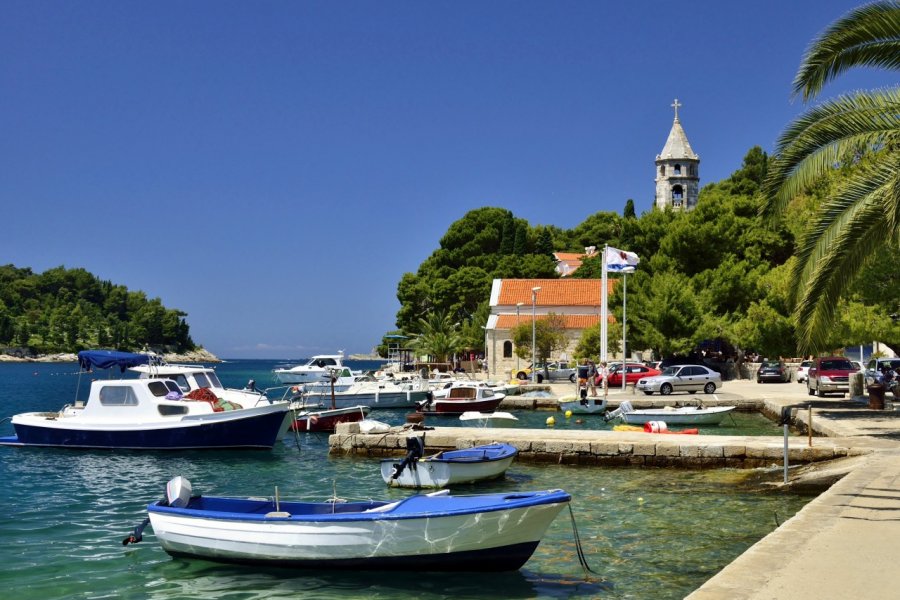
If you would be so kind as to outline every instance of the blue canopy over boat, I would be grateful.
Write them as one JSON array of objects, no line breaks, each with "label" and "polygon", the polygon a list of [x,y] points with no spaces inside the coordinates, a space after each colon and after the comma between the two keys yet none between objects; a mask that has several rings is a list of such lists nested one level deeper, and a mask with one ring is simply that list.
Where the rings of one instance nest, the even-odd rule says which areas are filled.
[{"label": "blue canopy over boat", "polygon": [[109,350],[86,350],[78,353],[78,358],[80,366],[83,370],[90,370],[94,367],[102,369],[106,369],[118,366],[122,372],[131,367],[149,363],[151,357],[147,354],[140,354]]}]

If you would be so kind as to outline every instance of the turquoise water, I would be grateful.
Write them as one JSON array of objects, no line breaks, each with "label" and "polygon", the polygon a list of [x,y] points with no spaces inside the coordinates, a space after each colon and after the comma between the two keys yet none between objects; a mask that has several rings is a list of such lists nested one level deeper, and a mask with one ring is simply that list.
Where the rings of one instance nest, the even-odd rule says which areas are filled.
[{"label": "turquoise water", "polygon": [[[335,493],[340,497],[398,499],[410,493],[385,488],[374,460],[328,455],[327,435],[301,434],[298,441],[291,436],[272,451],[229,452],[207,451],[166,453],[0,448],[0,478],[5,488],[0,498],[0,585],[5,597],[27,600],[54,598],[255,598],[390,599],[406,596],[421,598],[682,598],[768,532],[799,510],[810,498],[755,491],[742,483],[742,473],[733,471],[692,472],[656,469],[617,469],[513,464],[504,480],[457,490],[461,493],[562,488],[573,494],[573,510],[588,563],[601,576],[586,582],[578,562],[568,511],[558,516],[531,560],[516,573],[449,575],[372,572],[306,572],[226,566],[203,561],[170,558],[159,547],[149,527],[141,544],[125,547],[120,542],[146,515],[146,504],[163,496],[165,481],[179,474],[191,479],[196,493],[210,495],[272,495],[277,484],[281,497],[323,500]],[[77,379],[73,364],[0,364],[4,393],[0,399],[0,419],[23,411],[56,409],[73,400]],[[270,384],[273,361],[234,361],[217,366],[224,384],[240,388],[251,377],[262,387]],[[0,435],[13,433],[9,422],[3,422]]]}]

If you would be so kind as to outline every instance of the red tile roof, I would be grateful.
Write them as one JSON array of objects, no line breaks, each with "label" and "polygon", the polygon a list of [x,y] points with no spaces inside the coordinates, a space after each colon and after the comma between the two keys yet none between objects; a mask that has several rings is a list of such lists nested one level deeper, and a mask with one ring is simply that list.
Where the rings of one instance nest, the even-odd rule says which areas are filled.
[{"label": "red tile roof", "polygon": [[[519,302],[529,305],[532,303],[532,287],[542,287],[536,294],[535,302],[537,306],[557,307],[568,306],[592,306],[599,307],[601,279],[566,279],[502,279],[497,305],[515,306]],[[608,278],[608,294],[612,294],[618,280],[614,278]]]},{"label": "red tile roof", "polygon": [[[595,325],[599,322],[599,315],[596,314],[592,315],[556,315],[563,319],[565,329],[583,329]],[[517,319],[516,315],[502,314],[498,316],[495,329],[500,330],[506,330],[513,329],[517,324]],[[531,323],[531,313],[528,314],[521,314],[518,318],[518,323]],[[539,321],[546,318],[546,315],[537,315],[536,318]],[[614,323],[614,320],[610,314],[609,321]]]}]

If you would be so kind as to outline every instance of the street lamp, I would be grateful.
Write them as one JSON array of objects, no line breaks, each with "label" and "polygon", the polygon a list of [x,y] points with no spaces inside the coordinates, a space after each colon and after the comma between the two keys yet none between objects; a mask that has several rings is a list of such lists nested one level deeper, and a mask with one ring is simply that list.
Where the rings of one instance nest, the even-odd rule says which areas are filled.
[{"label": "street lamp", "polygon": [[627,274],[636,272],[634,266],[629,266],[622,269],[623,279],[623,332],[622,349],[623,353],[622,370],[622,391],[625,392],[626,388],[627,359],[626,342],[626,312],[627,290]]},{"label": "street lamp", "polygon": [[[519,301],[516,305],[516,328],[518,329],[520,321],[519,317],[520,315],[520,308],[524,303]],[[520,367],[519,358],[518,352],[516,352],[516,371],[518,372]]]},{"label": "street lamp", "polygon": [[540,286],[532,287],[532,365],[531,367],[532,383],[536,383],[537,379],[536,366],[536,325],[535,327],[536,317],[535,311],[536,303],[536,298],[537,292],[541,290]]}]

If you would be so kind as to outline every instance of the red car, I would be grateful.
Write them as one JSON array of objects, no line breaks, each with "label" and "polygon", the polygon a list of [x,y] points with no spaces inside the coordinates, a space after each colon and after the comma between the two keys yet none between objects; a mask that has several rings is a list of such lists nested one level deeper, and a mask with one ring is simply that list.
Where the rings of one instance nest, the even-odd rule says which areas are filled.
[{"label": "red car", "polygon": [[[657,376],[661,374],[660,370],[638,363],[627,363],[626,368],[625,379],[626,385],[636,384],[640,378]],[[621,366],[617,365],[609,375],[609,387],[622,386],[622,379]]]}]

